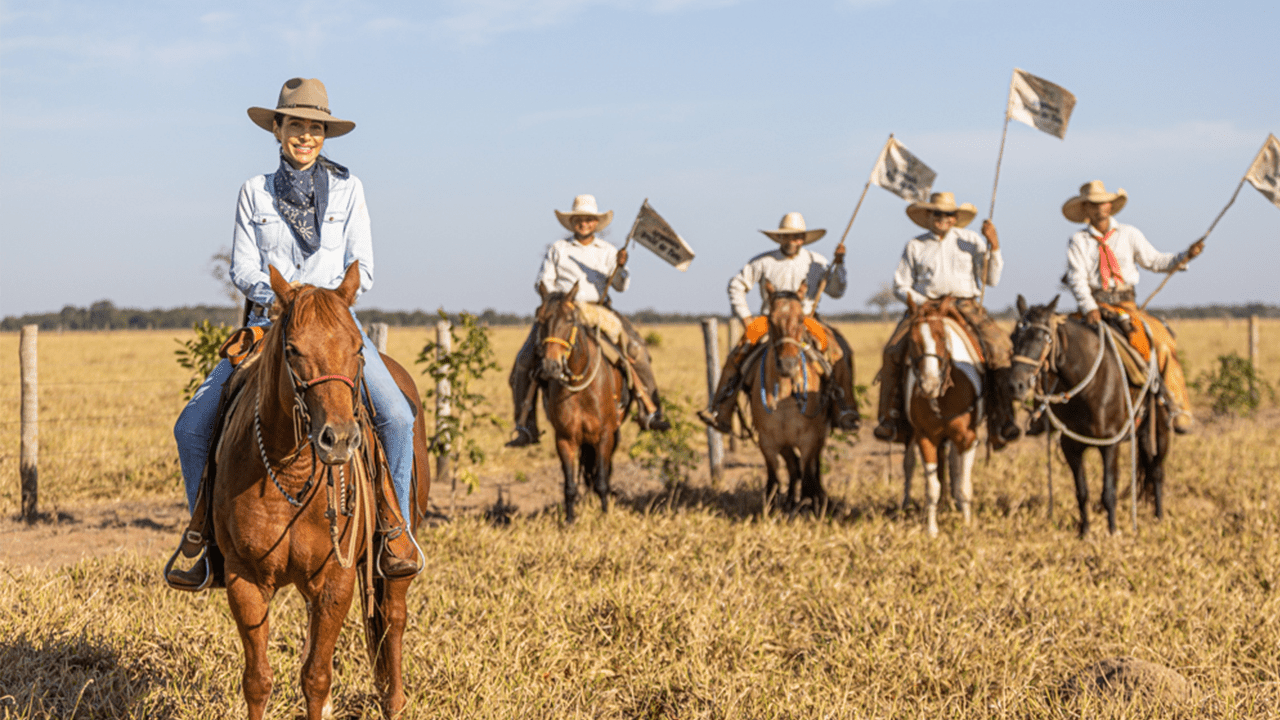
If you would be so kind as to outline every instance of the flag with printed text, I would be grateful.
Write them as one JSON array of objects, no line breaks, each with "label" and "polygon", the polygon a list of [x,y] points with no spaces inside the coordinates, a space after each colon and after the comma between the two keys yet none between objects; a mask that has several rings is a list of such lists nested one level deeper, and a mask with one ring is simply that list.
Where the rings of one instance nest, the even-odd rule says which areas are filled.
[{"label": "flag with printed text", "polygon": [[1076,102],[1075,96],[1064,88],[1060,86],[1015,67],[1011,83],[1006,117],[1024,123],[1060,138],[1064,138],[1070,116]]},{"label": "flag with printed text", "polygon": [[695,256],[694,251],[650,205],[645,199],[628,237],[650,250],[681,271],[686,271]]},{"label": "flag with printed text", "polygon": [[891,135],[879,157],[870,177],[872,182],[907,200],[927,203],[936,173]]},{"label": "flag with printed text", "polygon": [[1280,208],[1280,141],[1273,135],[1269,135],[1268,139],[1254,160],[1246,176],[1247,180],[1276,206]]}]

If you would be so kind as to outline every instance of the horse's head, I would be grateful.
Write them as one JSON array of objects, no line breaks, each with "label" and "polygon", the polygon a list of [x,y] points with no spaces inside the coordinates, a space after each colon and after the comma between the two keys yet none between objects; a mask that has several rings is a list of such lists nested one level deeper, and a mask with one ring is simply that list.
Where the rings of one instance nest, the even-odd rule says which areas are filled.
[{"label": "horse's head", "polygon": [[806,344],[805,336],[806,328],[804,321],[803,299],[807,293],[807,281],[801,283],[798,292],[778,291],[770,281],[766,280],[762,283],[768,310],[769,326],[769,335],[781,373],[799,381],[801,365],[805,360],[803,350]]},{"label": "horse's head", "polygon": [[543,300],[536,316],[542,348],[542,373],[549,378],[563,378],[568,376],[568,359],[578,342],[580,331],[575,300],[580,284],[576,281],[574,285],[567,293],[555,293],[540,285],[539,290]]},{"label": "horse's head", "polygon": [[297,433],[305,432],[320,460],[327,464],[346,464],[361,444],[361,434],[356,418],[358,391],[364,360],[362,354],[363,338],[349,311],[360,284],[358,261],[349,266],[340,285],[331,291],[309,285],[291,286],[273,266],[269,267],[271,287],[276,294],[278,320],[273,330],[277,337],[276,342],[267,344],[271,357],[264,356],[264,367],[279,368],[275,386],[281,408],[293,408]]},{"label": "horse's head", "polygon": [[946,391],[950,374],[951,359],[946,340],[946,330],[942,319],[952,301],[949,297],[941,301],[927,301],[919,306],[908,297],[910,333],[907,353],[920,390],[926,398],[935,401]]},{"label": "horse's head", "polygon": [[1008,390],[1014,399],[1023,399],[1032,391],[1037,377],[1048,361],[1053,348],[1054,331],[1053,323],[1058,296],[1047,304],[1029,307],[1021,293],[1017,299],[1018,320],[1011,338],[1013,350],[1013,364],[1007,376]]}]

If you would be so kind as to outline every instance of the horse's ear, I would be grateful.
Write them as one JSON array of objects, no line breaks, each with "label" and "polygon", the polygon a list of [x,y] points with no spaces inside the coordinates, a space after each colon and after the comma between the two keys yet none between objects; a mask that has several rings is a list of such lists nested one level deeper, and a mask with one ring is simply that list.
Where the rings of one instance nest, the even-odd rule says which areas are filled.
[{"label": "horse's ear", "polygon": [[285,302],[289,301],[295,291],[276,268],[274,265],[269,265],[268,270],[271,287],[277,298]]},{"label": "horse's ear", "polygon": [[806,298],[808,289],[807,279],[801,282],[801,284],[798,290],[798,294],[801,299]]},{"label": "horse's ear", "polygon": [[914,315],[917,313],[918,307],[912,297],[908,295],[906,299],[908,310],[910,315]]},{"label": "horse's ear", "polygon": [[359,261],[355,259],[347,268],[342,282],[335,290],[338,295],[349,306],[354,303],[360,283]]},{"label": "horse's ear", "polygon": [[762,281],[762,288],[764,292],[764,298],[767,305],[777,288],[768,280],[766,279]]},{"label": "horse's ear", "polygon": [[537,290],[539,294],[541,301],[545,303],[547,297],[550,293],[550,291],[546,286],[544,281],[540,281],[537,286]]},{"label": "horse's ear", "polygon": [[1049,304],[1048,303],[1047,309],[1049,313],[1054,313],[1056,308],[1057,303],[1060,297],[1060,294],[1057,294]]},{"label": "horse's ear", "polygon": [[1022,294],[1018,294],[1016,302],[1016,308],[1020,317],[1025,316],[1028,309],[1027,302]]},{"label": "horse's ear", "polygon": [[939,309],[941,313],[946,314],[950,312],[953,307],[954,303],[954,296],[947,295],[943,301]]},{"label": "horse's ear", "polygon": [[566,294],[565,299],[568,302],[572,302],[575,298],[580,286],[580,280],[576,280],[574,284],[570,291]]}]

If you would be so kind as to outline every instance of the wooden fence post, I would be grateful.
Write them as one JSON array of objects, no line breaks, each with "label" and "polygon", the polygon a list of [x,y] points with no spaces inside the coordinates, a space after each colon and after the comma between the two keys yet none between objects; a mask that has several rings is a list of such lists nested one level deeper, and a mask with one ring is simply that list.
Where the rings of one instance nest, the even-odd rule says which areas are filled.
[{"label": "wooden fence post", "polygon": [[30,524],[37,519],[38,491],[38,380],[37,373],[38,363],[37,346],[38,324],[23,325],[20,338],[20,358],[21,406],[20,414],[21,432],[20,459],[21,517]]},{"label": "wooden fence post", "polygon": [[[720,365],[718,339],[718,320],[714,317],[702,319],[702,325],[706,358],[706,374],[709,398],[714,398],[719,379]],[[712,485],[717,487],[723,476],[724,450],[720,433],[709,426],[707,430],[708,455]]]},{"label": "wooden fence post", "polygon": [[387,346],[388,328],[387,323],[370,323],[368,326],[368,334],[375,348],[381,353],[385,354]]},{"label": "wooden fence post", "polygon": [[[446,418],[451,416],[451,386],[448,379],[442,379],[437,382],[436,393],[436,406],[437,428],[440,422],[439,418]],[[452,352],[451,324],[448,320],[441,320],[436,323],[436,341],[438,348],[438,358],[442,358]],[[456,478],[450,477],[448,455],[451,448],[452,438],[447,438],[443,451],[437,456],[436,469],[436,481],[442,481],[448,476],[451,482],[451,499],[456,490]]]},{"label": "wooden fence post", "polygon": [[[728,352],[731,354],[740,341],[744,332],[742,320],[735,315],[730,317],[728,324]],[[734,432],[729,435],[729,441],[728,445],[731,452],[735,452],[739,449],[738,446],[739,436],[741,432],[740,422],[738,417],[738,413],[735,410],[731,423]]]}]

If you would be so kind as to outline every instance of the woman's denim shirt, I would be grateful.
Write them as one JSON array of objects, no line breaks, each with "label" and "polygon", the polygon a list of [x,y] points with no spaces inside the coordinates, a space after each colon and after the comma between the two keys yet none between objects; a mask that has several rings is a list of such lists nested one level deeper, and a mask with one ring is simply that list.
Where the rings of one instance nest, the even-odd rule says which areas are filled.
[{"label": "woman's denim shirt", "polygon": [[286,281],[304,283],[331,289],[341,284],[346,268],[354,261],[359,261],[361,283],[357,295],[372,288],[374,269],[370,222],[362,184],[353,174],[344,180],[329,174],[329,202],[321,227],[320,249],[306,257],[287,224],[274,207],[273,173],[251,178],[242,186],[237,206],[230,271],[231,280],[251,302],[268,309],[276,298],[270,286],[268,266],[274,265]]}]

